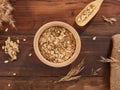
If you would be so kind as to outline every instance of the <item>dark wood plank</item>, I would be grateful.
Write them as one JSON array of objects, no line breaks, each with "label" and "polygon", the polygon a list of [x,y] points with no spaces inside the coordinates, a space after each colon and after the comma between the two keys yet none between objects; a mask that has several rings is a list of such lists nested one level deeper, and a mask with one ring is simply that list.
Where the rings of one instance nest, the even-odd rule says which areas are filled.
[{"label": "dark wood plank", "polygon": [[[0,59],[1,57],[0,64],[1,68],[0,69],[0,76],[12,76],[12,73],[17,73],[17,76],[62,76],[66,74],[69,71],[70,67],[71,66],[69,66],[62,68],[57,69],[47,66],[40,62],[34,53],[33,47],[32,42],[33,44],[33,37],[29,36],[12,36],[12,38],[14,41],[18,39],[20,40],[20,49],[21,51],[18,56],[18,60],[12,63],[5,64],[2,62],[8,58],[1,49],[0,52]],[[111,38],[101,37],[96,37],[98,38],[94,41],[92,40],[93,36],[89,37],[82,36],[81,38],[82,42],[82,47],[81,52],[78,57],[76,61],[75,60],[75,64],[79,63],[84,57],[86,61],[85,66],[85,70],[80,73],[84,76],[94,76],[90,74],[92,73],[91,72],[92,68],[95,70],[101,67],[102,67],[102,69],[98,74],[97,76],[109,76],[109,64],[105,64],[98,61],[101,59],[100,56],[108,57],[110,55],[111,47]],[[0,38],[0,46],[4,45],[4,39],[5,41],[7,37],[3,37],[5,36],[1,37]],[[25,42],[22,41],[23,38],[26,38],[27,41]],[[27,55],[30,53],[34,54],[30,57]]]},{"label": "dark wood plank", "polygon": [[[20,39],[20,47],[21,51],[18,56],[18,60],[12,63],[4,64],[3,62],[9,57],[4,54],[4,53],[0,47],[0,90],[109,90],[109,77],[110,69],[109,64],[99,62],[100,58],[100,56],[109,57],[111,53],[112,45],[111,37],[113,34],[120,33],[119,28],[120,30],[119,24],[120,26],[120,1],[118,0],[104,0],[104,2],[98,13],[89,24],[84,27],[79,27],[75,24],[74,20],[76,16],[91,0],[59,0],[61,1],[55,0],[10,0],[15,9],[13,13],[16,21],[16,24],[17,30],[13,29],[9,25],[5,23],[2,31],[0,31],[0,45],[1,47],[4,43],[4,39],[5,41],[8,36],[11,36],[13,40]],[[81,52],[75,62],[71,65],[63,68],[56,69],[45,65],[39,61],[34,52],[33,47],[33,39],[35,34],[40,27],[44,24],[51,21],[62,21],[67,23],[73,26],[77,31],[81,37],[82,43],[82,47]],[[85,59],[85,69],[80,73],[78,74],[84,76],[78,81],[74,81],[65,83],[65,82],[57,84],[54,84],[53,81],[57,80],[61,77],[65,75],[70,69],[72,65],[76,64],[78,64],[84,57]],[[112,25],[103,21],[102,16],[103,14],[107,17],[113,17],[117,19],[117,22]],[[92,69],[97,70],[98,68],[102,68],[95,77],[95,75],[92,75]],[[4,32],[5,27],[6,28],[10,28],[8,32]],[[22,41],[23,37],[27,39],[26,43]],[[95,35],[97,38],[94,42],[92,39]],[[34,54],[30,57],[28,56],[29,52],[30,53]],[[15,76],[13,76],[13,72],[14,73],[18,74]],[[10,82],[11,86],[9,87],[7,86]]]},{"label": "dark wood plank", "polygon": [[[79,27],[75,24],[74,20],[76,15],[90,2],[92,1],[90,0],[84,0],[86,1],[78,0],[75,1],[71,0],[64,0],[60,1],[52,0],[18,0],[20,1],[12,2],[12,3],[15,8],[14,12],[14,16],[16,20],[17,31],[14,30],[7,25],[5,25],[5,27],[9,27],[10,31],[7,33],[4,33],[2,30],[1,34],[7,35],[11,34],[24,35],[34,35],[39,28],[44,24],[51,21],[57,21],[55,20],[63,21],[70,24],[80,33],[81,33],[81,30],[84,30],[84,34],[83,32],[82,35],[106,35],[110,36],[116,33],[120,33],[119,29],[120,21],[120,9],[119,11],[120,6],[120,2],[118,0],[112,1],[114,0],[105,0],[100,10],[93,20],[86,26],[84,27]],[[114,25],[110,25],[110,24],[103,21],[102,16],[103,15],[105,15],[107,17],[113,17],[117,19],[117,21]]]},{"label": "dark wood plank", "polygon": [[[59,78],[43,77],[44,78],[36,77],[27,77],[29,78],[21,77],[5,77],[1,78],[0,76],[0,90],[109,90],[109,80],[107,78],[97,77],[91,77],[93,78],[87,77],[83,77],[78,80],[78,81],[64,82],[57,84],[52,83]],[[10,84],[10,87],[7,85]]]}]

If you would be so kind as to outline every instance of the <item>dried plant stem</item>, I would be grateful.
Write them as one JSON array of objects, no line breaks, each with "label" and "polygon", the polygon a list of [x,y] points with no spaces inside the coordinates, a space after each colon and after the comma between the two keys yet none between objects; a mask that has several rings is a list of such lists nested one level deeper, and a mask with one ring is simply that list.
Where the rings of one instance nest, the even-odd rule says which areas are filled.
[{"label": "dried plant stem", "polygon": [[92,67],[92,75],[98,75],[98,74],[102,69],[102,67],[99,68],[94,71]]},{"label": "dried plant stem", "polygon": [[[55,83],[58,83],[58,82],[63,82],[63,81],[71,81],[71,80],[76,80],[76,79],[79,79],[82,76],[78,75],[85,68],[83,66],[84,65],[84,59],[77,66],[72,67],[72,69],[68,72],[68,74],[65,76],[64,77],[57,81],[55,81]],[[78,75],[78,76],[77,75]]]},{"label": "dried plant stem", "polygon": [[103,59],[99,61],[103,62],[107,62],[105,63],[110,62],[119,62],[119,60],[114,59],[116,58],[111,57],[110,59],[106,58],[105,58],[101,56],[101,59]]},{"label": "dried plant stem", "polygon": [[55,81],[55,83],[57,83],[65,81],[70,81],[79,79],[81,76],[75,76],[73,77],[67,78],[63,78],[58,81]]}]

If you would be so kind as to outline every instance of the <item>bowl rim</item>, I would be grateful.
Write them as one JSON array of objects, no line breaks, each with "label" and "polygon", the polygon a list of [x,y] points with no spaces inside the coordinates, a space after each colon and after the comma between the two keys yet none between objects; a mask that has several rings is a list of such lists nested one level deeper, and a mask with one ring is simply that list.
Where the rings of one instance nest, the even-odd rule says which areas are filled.
[{"label": "bowl rim", "polygon": [[[33,45],[35,53],[39,60],[45,64],[52,67],[58,68],[67,66],[73,62],[75,61],[79,54],[81,49],[81,41],[80,37],[75,29],[70,25],[64,22],[58,21],[51,21],[53,22],[49,22],[40,27],[36,33],[34,38]],[[40,36],[43,32],[45,30],[48,28],[53,27],[54,26],[60,26],[65,28],[70,31],[73,35],[77,43],[76,42],[76,47],[73,55],[67,60],[61,63],[57,63],[51,62],[47,60],[41,55],[38,45],[38,41],[40,37]]]}]

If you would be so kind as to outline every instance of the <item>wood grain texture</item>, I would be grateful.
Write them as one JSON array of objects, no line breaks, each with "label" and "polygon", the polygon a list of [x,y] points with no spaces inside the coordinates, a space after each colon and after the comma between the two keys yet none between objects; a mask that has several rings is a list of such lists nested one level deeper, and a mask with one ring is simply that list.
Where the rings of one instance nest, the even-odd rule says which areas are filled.
[{"label": "wood grain texture", "polygon": [[[58,21],[56,20],[67,22],[67,23],[72,25],[78,32],[84,31],[85,32],[81,34],[84,35],[105,35],[110,36],[116,33],[119,33],[120,17],[120,9],[119,11],[120,6],[120,2],[118,0],[112,1],[114,0],[105,0],[103,3],[103,4],[98,13],[88,25],[84,27],[78,27],[75,23],[75,18],[78,13],[90,2],[92,1],[90,0],[84,0],[86,1],[78,0],[74,0],[76,1],[70,0],[64,0],[60,1],[54,0],[20,0],[12,2],[12,6],[13,5],[15,9],[14,12],[14,16],[16,20],[16,23],[17,31],[13,30],[8,26],[10,30],[7,34],[31,35],[31,34],[34,35],[39,28],[44,24],[51,21]],[[109,17],[113,17],[117,19],[117,23],[111,25],[108,23],[104,22],[103,18],[102,20],[102,15],[103,15],[109,18]],[[5,36],[6,34],[7,33],[4,33]],[[3,33],[1,33],[2,34],[3,36]]]},{"label": "wood grain texture", "polygon": [[[100,58],[100,56],[109,57],[111,53],[112,45],[111,37],[113,34],[120,33],[120,9],[119,11],[120,5],[120,1],[118,0],[104,0],[104,2],[98,13],[92,20],[89,24],[84,27],[79,27],[75,24],[75,20],[74,20],[76,16],[87,4],[91,2],[91,0],[10,0],[11,4],[13,5],[15,9],[13,13],[16,21],[16,24],[17,30],[14,29],[5,23],[4,24],[4,28],[0,32],[0,46],[4,45],[4,41],[6,40],[8,36],[11,36],[14,41],[18,39],[20,40],[20,51],[21,51],[18,56],[18,60],[12,63],[5,64],[2,62],[8,58],[7,54],[6,56],[0,47],[0,90],[109,90],[109,74],[110,69],[109,64],[99,62]],[[33,49],[33,42],[34,36],[38,29],[44,24],[51,21],[62,21],[67,23],[73,26],[79,34],[81,36],[82,46],[81,52],[78,57],[76,61],[71,65],[63,68],[57,69],[49,67],[40,62],[36,56]],[[63,76],[70,70],[71,66],[80,62],[84,57],[86,62],[85,65],[85,69],[80,73],[78,74],[84,76],[78,81],[67,82],[56,84],[54,84],[53,81],[58,79]],[[107,17],[112,17],[117,19],[117,22],[112,25],[103,21],[102,16],[103,15]],[[103,69],[99,71],[97,75],[93,75],[92,72],[92,68],[94,71],[101,67]],[[95,35],[97,38],[94,42],[92,39]],[[9,28],[8,32],[3,31],[5,28]],[[30,57],[28,56],[29,52],[30,53],[34,54]],[[24,38],[26,38],[27,42],[23,42]],[[13,73],[15,73],[18,75],[14,76],[13,77]],[[7,86],[10,82],[11,86],[9,87]]]},{"label": "wood grain texture", "polygon": [[[90,77],[92,78],[86,77],[80,78],[79,80],[70,82],[64,82],[56,84],[53,82],[59,78],[53,78],[47,77],[43,78],[42,76],[42,78],[38,77],[12,77],[6,78],[2,77],[4,78],[0,78],[1,79],[0,82],[0,89],[3,90],[109,90],[109,84],[108,84],[109,82],[107,78],[97,77]],[[10,84],[10,87],[7,85]]]},{"label": "wood grain texture", "polygon": [[[4,64],[4,59],[5,61],[8,57],[3,53],[5,52],[1,50],[0,53],[1,61],[0,59],[0,64],[2,68],[1,70],[0,68],[0,75],[3,76],[12,76],[10,75],[14,72],[18,73],[18,76],[61,76],[65,75],[69,70],[70,66],[64,67],[65,68],[56,69],[45,65],[40,61],[39,61],[34,52],[32,43],[33,41],[33,37],[27,36],[11,36],[11,37],[15,42],[18,38],[20,41],[20,52],[18,56],[18,60],[12,63],[6,64]],[[80,53],[78,58],[77,58],[76,62],[73,62],[76,64],[80,62],[84,57],[86,62],[85,65],[85,69],[81,74],[84,76],[92,76],[91,73],[92,73],[92,69],[96,70],[97,69],[101,67],[102,67],[102,69],[97,76],[105,76],[105,72],[107,71],[108,72],[109,70],[109,65],[107,64],[101,63],[100,60],[101,60],[100,56],[105,56],[105,57],[110,54],[110,50],[108,46],[112,45],[109,38],[97,37],[98,38],[94,41],[91,39],[93,38],[92,35],[90,39],[90,37],[83,37],[81,38],[82,42],[82,48],[81,53]],[[1,37],[0,42],[1,40],[0,44],[1,46],[4,45],[4,40],[6,40],[6,37]],[[34,54],[30,57],[29,58],[29,53],[30,53]],[[23,41],[24,38],[26,38],[26,42]],[[104,46],[103,44],[104,42]],[[47,69],[47,73],[46,71]],[[106,74],[108,75],[110,74]]]}]

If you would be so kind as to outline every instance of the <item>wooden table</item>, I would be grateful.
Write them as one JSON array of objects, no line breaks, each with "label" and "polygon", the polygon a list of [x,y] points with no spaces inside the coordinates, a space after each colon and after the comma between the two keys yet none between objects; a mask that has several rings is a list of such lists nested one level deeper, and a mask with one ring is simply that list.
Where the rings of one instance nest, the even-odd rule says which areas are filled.
[{"label": "wooden table", "polygon": [[[13,13],[16,21],[16,24],[17,30],[16,30],[5,24],[3,28],[9,28],[8,32],[3,31],[5,30],[0,31],[0,46],[4,45],[4,41],[6,40],[8,36],[11,36],[12,40],[15,40],[14,41],[18,39],[20,40],[20,52],[18,56],[18,60],[14,62],[6,64],[4,64],[4,60],[8,58],[4,53],[0,47],[0,90],[109,90],[109,79],[110,75],[109,73],[110,69],[109,65],[110,64],[98,62],[100,61],[100,56],[109,57],[111,53],[112,45],[111,36],[117,33],[120,33],[120,0],[105,0],[99,12],[98,13],[90,23],[84,27],[79,27],[75,24],[74,19],[75,21],[75,17],[86,5],[92,1],[93,0],[11,0],[11,2],[15,9]],[[52,83],[56,80],[58,80],[67,73],[72,65],[62,68],[57,69],[47,66],[39,61],[34,52],[33,47],[33,42],[34,36],[38,29],[44,24],[51,21],[62,21],[67,23],[73,26],[77,31],[81,37],[82,45],[82,49],[77,59],[74,63],[79,63],[84,57],[85,59],[85,68],[82,72],[78,73],[83,76],[79,79],[80,80],[68,82],[64,82],[56,84]],[[107,17],[113,17],[117,19],[117,22],[112,25],[108,23],[107,23],[103,20],[102,15],[106,16]],[[95,75],[92,74],[92,70],[96,70],[99,68],[103,68]],[[92,40],[94,36],[96,36],[96,40]],[[33,53],[31,57],[29,57],[29,53]],[[26,42],[23,41],[24,37],[26,40]],[[13,73],[17,73],[14,77]]]}]

